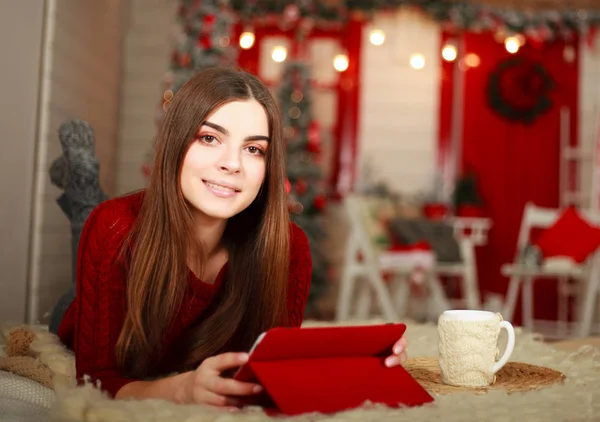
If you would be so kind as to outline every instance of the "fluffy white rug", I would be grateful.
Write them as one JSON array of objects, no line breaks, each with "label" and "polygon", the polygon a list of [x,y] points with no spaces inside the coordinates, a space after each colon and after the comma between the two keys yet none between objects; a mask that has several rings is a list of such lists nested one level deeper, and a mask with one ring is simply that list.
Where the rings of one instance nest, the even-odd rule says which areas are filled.
[{"label": "fluffy white rug", "polygon": [[[517,343],[511,360],[546,366],[563,372],[567,377],[564,383],[533,392],[507,394],[501,391],[493,391],[480,395],[465,392],[448,395],[436,395],[434,403],[418,408],[395,409],[366,405],[361,408],[332,415],[313,414],[287,418],[291,421],[328,421],[332,422],[353,421],[497,421],[600,421],[600,351],[586,345],[572,353],[560,352],[531,335],[523,333],[517,328]],[[100,391],[89,386],[73,388],[69,383],[58,383],[56,390],[56,402],[51,411],[54,420],[99,422],[104,421],[157,421],[165,422],[252,421],[273,420],[256,407],[234,414],[200,406],[180,406],[161,400],[129,401],[116,401],[107,399]],[[414,357],[421,356],[437,356],[437,331],[434,325],[409,324],[406,335],[409,340],[409,355]],[[304,325],[329,325],[308,323]],[[380,321],[368,321],[375,324]]]}]

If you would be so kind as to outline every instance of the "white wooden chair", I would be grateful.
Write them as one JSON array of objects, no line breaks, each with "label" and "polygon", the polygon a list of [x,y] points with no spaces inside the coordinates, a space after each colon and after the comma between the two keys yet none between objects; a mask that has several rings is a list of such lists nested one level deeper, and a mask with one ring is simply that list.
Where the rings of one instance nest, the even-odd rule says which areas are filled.
[{"label": "white wooden chair", "polygon": [[[503,265],[501,269],[502,274],[510,278],[509,285],[502,314],[507,321],[513,319],[519,291],[522,287],[523,296],[522,300],[523,326],[530,331],[534,330],[535,321],[533,316],[534,308],[533,285],[537,278],[556,278],[558,282],[558,320],[556,334],[551,332],[547,333],[548,338],[562,338],[567,336],[569,332],[568,313],[569,298],[575,295],[580,302],[578,315],[578,335],[584,337],[589,335],[597,298],[599,285],[599,256],[598,251],[582,265],[550,266],[543,264],[539,266],[527,265],[520,260],[521,253],[530,241],[532,229],[546,229],[553,225],[563,211],[558,209],[539,207],[532,203],[527,203],[524,210],[519,234],[514,262],[510,264]],[[578,210],[591,223],[600,223],[600,217],[584,210]],[[584,282],[572,286],[571,281]],[[583,288],[580,295],[576,295]]]},{"label": "white wooden chair", "polygon": [[[480,308],[480,297],[478,288],[473,240],[467,236],[459,236],[458,239],[463,262],[455,264],[440,264],[436,262],[434,254],[428,251],[400,254],[396,252],[382,250],[373,241],[373,234],[369,226],[369,213],[378,200],[362,197],[358,195],[350,195],[345,200],[345,206],[350,222],[350,232],[346,247],[344,264],[340,284],[336,314],[336,319],[340,321],[352,319],[351,311],[354,294],[358,290],[357,318],[366,318],[369,314],[373,293],[384,318],[388,320],[397,320],[403,316],[409,295],[408,278],[417,269],[423,270],[432,305],[438,313],[452,307],[444,292],[438,277],[443,275],[460,276],[463,282],[467,307],[473,309]],[[392,273],[395,281],[390,285],[383,280],[382,272]],[[357,286],[357,279],[362,282]]]}]

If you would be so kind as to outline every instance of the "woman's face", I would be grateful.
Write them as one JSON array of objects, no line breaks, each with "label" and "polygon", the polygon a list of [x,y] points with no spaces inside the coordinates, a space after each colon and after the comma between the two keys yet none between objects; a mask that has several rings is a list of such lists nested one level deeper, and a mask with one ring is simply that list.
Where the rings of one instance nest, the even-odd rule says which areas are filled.
[{"label": "woman's face", "polygon": [[229,102],[215,110],[200,127],[184,158],[180,181],[183,194],[185,198],[197,212],[197,216],[213,219],[227,219],[236,215],[248,207],[256,198],[264,181],[266,170],[266,153],[269,146],[269,129],[267,115],[263,107],[255,100]]}]

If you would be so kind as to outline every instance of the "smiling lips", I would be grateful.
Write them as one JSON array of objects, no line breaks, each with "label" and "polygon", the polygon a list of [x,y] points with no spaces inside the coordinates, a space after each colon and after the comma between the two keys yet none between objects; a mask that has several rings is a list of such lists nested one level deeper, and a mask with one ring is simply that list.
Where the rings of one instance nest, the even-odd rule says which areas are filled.
[{"label": "smiling lips", "polygon": [[235,196],[240,193],[241,190],[235,186],[224,182],[222,182],[203,180],[204,183],[211,192],[215,195],[222,198],[230,198]]}]

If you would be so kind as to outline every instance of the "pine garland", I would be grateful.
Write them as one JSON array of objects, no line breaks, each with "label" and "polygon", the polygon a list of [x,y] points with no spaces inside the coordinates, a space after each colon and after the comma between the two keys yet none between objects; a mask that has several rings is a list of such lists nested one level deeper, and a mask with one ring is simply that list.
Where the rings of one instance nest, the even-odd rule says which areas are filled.
[{"label": "pine garland", "polygon": [[501,31],[519,33],[537,37],[545,41],[560,38],[570,38],[576,33],[585,34],[592,28],[600,28],[600,10],[547,10],[531,11],[519,9],[501,8],[464,2],[444,0],[354,0],[326,1],[306,0],[302,1],[286,0],[231,0],[231,6],[243,20],[249,22],[270,15],[285,15],[287,10],[295,8],[300,17],[322,23],[344,23],[352,13],[360,12],[369,16],[377,11],[392,10],[402,7],[410,7],[418,9],[451,30],[492,31]]}]

